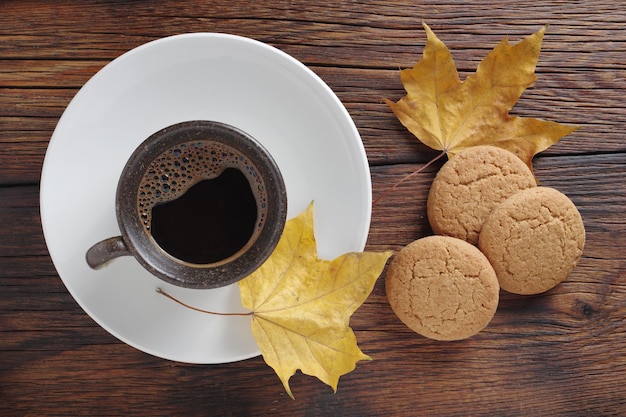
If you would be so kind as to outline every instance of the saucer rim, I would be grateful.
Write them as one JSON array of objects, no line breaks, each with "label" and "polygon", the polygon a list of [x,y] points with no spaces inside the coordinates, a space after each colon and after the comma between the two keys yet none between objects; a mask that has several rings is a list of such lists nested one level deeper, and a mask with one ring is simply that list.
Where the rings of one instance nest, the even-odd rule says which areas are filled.
[{"label": "saucer rim", "polygon": [[[52,247],[57,243],[51,243],[47,225],[51,218],[46,213],[46,191],[51,181],[49,151],[55,146],[67,120],[65,116],[81,105],[83,94],[95,83],[107,75],[107,71],[117,65],[123,64],[125,60],[131,59],[134,55],[156,45],[167,42],[175,42],[189,38],[219,38],[232,39],[259,47],[290,61],[308,76],[315,80],[316,87],[324,90],[327,96],[336,102],[343,123],[350,128],[353,137],[359,141],[360,145],[356,147],[361,154],[357,156],[364,162],[367,175],[357,177],[367,191],[366,199],[367,203],[360,213],[362,228],[360,237],[355,237],[355,246],[363,250],[367,241],[371,219],[371,204],[372,200],[371,179],[367,157],[360,135],[348,111],[330,87],[315,73],[300,61],[279,49],[265,43],[253,39],[231,34],[202,32],[174,35],[150,41],[128,51],[108,63],[89,79],[74,96],[59,119],[50,140],[42,168],[40,187],[40,209],[41,221],[45,242],[53,262],[56,267],[55,251]],[[178,357],[169,357],[146,345],[132,341],[121,335],[113,328],[91,312],[89,308],[83,301],[76,297],[64,278],[58,274],[67,289],[86,314],[90,316],[96,323],[117,339],[136,349],[160,358],[181,362],[204,364],[228,363],[252,358],[261,354],[258,350],[237,356],[233,355],[226,360],[210,361],[187,361]]]}]

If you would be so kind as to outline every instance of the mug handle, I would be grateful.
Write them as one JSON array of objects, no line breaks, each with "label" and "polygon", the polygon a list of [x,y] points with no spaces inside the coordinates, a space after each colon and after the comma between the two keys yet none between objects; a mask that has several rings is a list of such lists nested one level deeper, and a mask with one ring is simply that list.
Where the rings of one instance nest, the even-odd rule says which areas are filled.
[{"label": "mug handle", "polygon": [[109,261],[115,258],[131,254],[121,236],[116,236],[101,241],[93,245],[86,253],[86,260],[88,265],[93,269],[99,269],[105,265]]}]

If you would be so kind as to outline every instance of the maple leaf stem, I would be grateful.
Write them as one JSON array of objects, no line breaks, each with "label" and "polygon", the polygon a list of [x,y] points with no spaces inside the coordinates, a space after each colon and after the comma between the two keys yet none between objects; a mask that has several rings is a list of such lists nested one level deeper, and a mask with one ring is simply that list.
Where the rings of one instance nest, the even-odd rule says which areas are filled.
[{"label": "maple leaf stem", "polygon": [[223,316],[249,316],[253,314],[253,312],[241,313],[226,313],[216,312],[200,309],[189,305],[181,301],[163,290],[162,288],[158,287],[156,290],[156,292],[166,297],[183,306],[192,310],[207,314]]},{"label": "maple leaf stem", "polygon": [[428,162],[421,168],[405,176],[391,187],[382,193],[379,197],[374,200],[373,205],[376,205],[380,201],[388,194],[395,189],[401,184],[413,176],[423,171],[435,162],[440,159],[445,155],[446,155],[446,151],[444,150],[435,157]]}]

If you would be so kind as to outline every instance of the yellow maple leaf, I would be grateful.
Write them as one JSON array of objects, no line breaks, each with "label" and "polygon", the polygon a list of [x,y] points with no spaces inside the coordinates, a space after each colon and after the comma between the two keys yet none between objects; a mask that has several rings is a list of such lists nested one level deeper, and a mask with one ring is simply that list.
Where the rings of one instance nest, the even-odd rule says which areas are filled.
[{"label": "yellow maple leaf", "polygon": [[349,318],[367,298],[392,252],[368,253],[347,253],[331,261],[318,259],[313,227],[313,204],[303,213],[287,222],[282,237],[270,258],[250,276],[239,282],[242,305],[252,311],[252,332],[266,363],[274,369],[289,395],[293,398],[289,385],[289,378],[299,369],[305,374],[317,377],[336,391],[339,377],[353,370],[358,361],[371,359],[361,351],[357,345],[355,336],[349,325]]},{"label": "yellow maple leaf", "polygon": [[511,151],[520,157],[531,169],[533,156],[554,144],[562,137],[576,130],[579,126],[571,126],[538,119],[512,116],[508,113],[522,94],[536,79],[535,70],[546,26],[534,34],[512,46],[506,38],[492,50],[478,66],[477,70],[464,81],[460,81],[451,53],[442,41],[438,39],[428,26],[424,23],[427,34],[427,41],[422,58],[413,68],[400,71],[401,79],[407,94],[396,103],[384,99],[402,124],[422,142],[433,149],[444,151],[450,157],[465,148],[478,145],[494,145]]}]

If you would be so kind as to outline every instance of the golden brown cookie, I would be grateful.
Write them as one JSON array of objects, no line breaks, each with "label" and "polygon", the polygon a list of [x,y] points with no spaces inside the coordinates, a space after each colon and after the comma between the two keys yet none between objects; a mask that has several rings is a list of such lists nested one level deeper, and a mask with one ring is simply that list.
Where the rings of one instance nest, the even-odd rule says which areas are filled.
[{"label": "golden brown cookie", "polygon": [[537,187],[522,191],[512,196],[498,206],[488,218],[483,227],[479,240],[479,248],[487,257],[495,269],[501,287],[508,292],[519,294],[536,294],[549,290],[565,279],[580,259],[585,241],[585,231],[582,219],[573,202],[566,196],[557,190],[547,187]]},{"label": "golden brown cookie", "polygon": [[414,331],[426,337],[438,340],[457,340],[469,337],[479,332],[490,322],[497,308],[499,297],[499,285],[494,271],[487,259],[476,247],[462,240],[445,236],[430,236],[412,242],[401,250],[392,261],[386,275],[386,291],[390,305],[401,321]]},{"label": "golden brown cookie", "polygon": [[466,149],[446,162],[438,172],[431,186],[427,203],[427,213],[429,222],[435,234],[454,236],[476,245],[483,224],[487,217],[498,204],[518,191],[536,186],[536,182],[531,171],[520,158],[506,150],[492,146],[477,146]]}]

